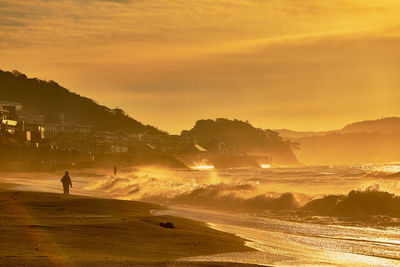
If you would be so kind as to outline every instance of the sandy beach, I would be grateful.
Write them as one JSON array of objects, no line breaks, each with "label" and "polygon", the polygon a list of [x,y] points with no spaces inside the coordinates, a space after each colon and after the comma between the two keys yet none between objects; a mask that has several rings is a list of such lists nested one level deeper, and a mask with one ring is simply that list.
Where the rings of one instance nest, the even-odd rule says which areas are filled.
[{"label": "sandy beach", "polygon": [[[15,190],[4,184],[0,188],[0,266],[7,266],[157,266],[245,266],[241,264],[223,263],[182,262],[178,259],[194,256],[233,252],[252,251],[249,247],[244,246],[244,240],[234,235],[214,230],[208,227],[204,223],[172,216],[151,216],[151,210],[163,208],[154,204],[132,201],[92,198],[74,195],[66,196],[54,193],[35,192]],[[159,223],[172,222],[175,228],[171,229],[161,227]]]}]

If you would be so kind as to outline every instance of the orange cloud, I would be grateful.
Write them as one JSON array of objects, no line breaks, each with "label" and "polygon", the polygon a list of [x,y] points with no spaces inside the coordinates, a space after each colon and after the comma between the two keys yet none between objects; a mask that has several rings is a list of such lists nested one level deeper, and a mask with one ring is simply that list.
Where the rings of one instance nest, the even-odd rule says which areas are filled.
[{"label": "orange cloud", "polygon": [[160,0],[138,1],[71,1],[41,1],[37,0],[19,1],[4,0],[0,5],[0,68],[7,70],[17,69],[30,75],[55,80],[77,92],[87,95],[104,104],[123,107],[134,117],[173,132],[190,127],[196,119],[207,117],[225,117],[247,119],[261,127],[272,128],[290,127],[300,129],[323,129],[339,127],[353,120],[379,117],[383,115],[400,115],[396,103],[400,97],[397,92],[399,61],[400,1],[359,0],[309,1],[292,0],[250,1],[240,0],[214,1],[208,0],[196,1]]}]

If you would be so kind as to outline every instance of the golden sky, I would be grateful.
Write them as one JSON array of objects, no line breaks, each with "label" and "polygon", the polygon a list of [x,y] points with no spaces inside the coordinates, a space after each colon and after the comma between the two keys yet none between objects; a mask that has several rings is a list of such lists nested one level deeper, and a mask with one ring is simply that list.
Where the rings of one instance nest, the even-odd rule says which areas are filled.
[{"label": "golden sky", "polygon": [[248,120],[260,128],[288,128],[300,130],[322,130],[339,128],[352,121],[400,115],[400,1],[396,0],[221,0],[113,0],[41,0],[0,0],[0,68],[4,70],[16,69],[30,76],[54,80],[71,90],[94,99],[101,104],[123,108],[134,118],[172,133],[191,128],[197,119],[224,117]]}]

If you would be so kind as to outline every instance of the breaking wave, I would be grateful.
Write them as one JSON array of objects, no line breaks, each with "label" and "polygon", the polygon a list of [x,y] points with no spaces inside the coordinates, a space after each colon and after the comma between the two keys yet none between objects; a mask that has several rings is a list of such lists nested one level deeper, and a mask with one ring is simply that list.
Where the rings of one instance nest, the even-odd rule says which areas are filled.
[{"label": "breaking wave", "polygon": [[395,172],[391,173],[380,171],[374,171],[367,174],[366,173],[366,177],[381,178],[400,178],[400,172]]},{"label": "breaking wave", "polygon": [[385,215],[393,217],[400,217],[400,196],[381,190],[379,185],[373,185],[365,189],[357,190],[353,190],[346,195],[331,195],[310,201],[302,208],[305,210],[311,211],[316,214],[321,215],[351,217],[362,217],[374,215]]},{"label": "breaking wave", "polygon": [[224,177],[219,177],[210,172],[208,178],[206,173],[201,173],[196,177],[197,172],[188,172],[179,177],[173,172],[142,172],[138,171],[125,177],[109,177],[98,181],[87,189],[100,191],[116,198],[152,202],[161,204],[182,205],[187,205],[207,208],[229,210],[237,210],[253,212],[266,212],[294,214],[298,216],[325,216],[355,219],[371,216],[389,216],[393,218],[400,218],[400,196],[383,190],[377,185],[364,187],[364,189],[352,190],[347,194],[334,194],[326,195],[322,194],[317,198],[313,198],[302,193],[292,192],[281,193],[273,192],[269,186],[261,183],[252,175],[243,180],[235,178],[236,172],[228,179]]},{"label": "breaking wave", "polygon": [[[215,208],[224,209],[263,210],[287,210],[299,208],[299,205],[295,197],[292,193],[285,193],[277,197],[270,196],[263,194],[257,195],[253,197],[245,197],[242,195],[249,195],[255,188],[251,185],[238,185],[216,184],[214,185],[210,185],[195,189],[192,191],[178,195],[168,200],[168,203],[173,204],[180,204],[191,205]],[[143,200],[158,200],[157,195]]]},{"label": "breaking wave", "polygon": [[139,192],[139,185],[136,183],[132,183],[132,180],[128,178],[107,178],[109,179],[101,180],[93,186],[87,187],[87,189],[91,189],[91,190],[95,189],[108,194],[115,197],[121,197],[123,196],[128,197],[134,194]]}]

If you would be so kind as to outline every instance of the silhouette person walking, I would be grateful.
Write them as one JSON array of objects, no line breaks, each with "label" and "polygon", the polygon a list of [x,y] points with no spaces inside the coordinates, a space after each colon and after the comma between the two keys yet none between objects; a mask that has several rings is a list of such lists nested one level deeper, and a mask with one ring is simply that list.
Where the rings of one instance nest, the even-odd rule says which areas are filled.
[{"label": "silhouette person walking", "polygon": [[62,177],[61,181],[63,185],[64,193],[64,194],[68,195],[69,193],[69,187],[71,186],[72,189],[72,182],[68,171],[66,171],[64,176]]},{"label": "silhouette person walking", "polygon": [[117,166],[115,164],[114,169],[114,176],[118,175],[117,174]]}]

